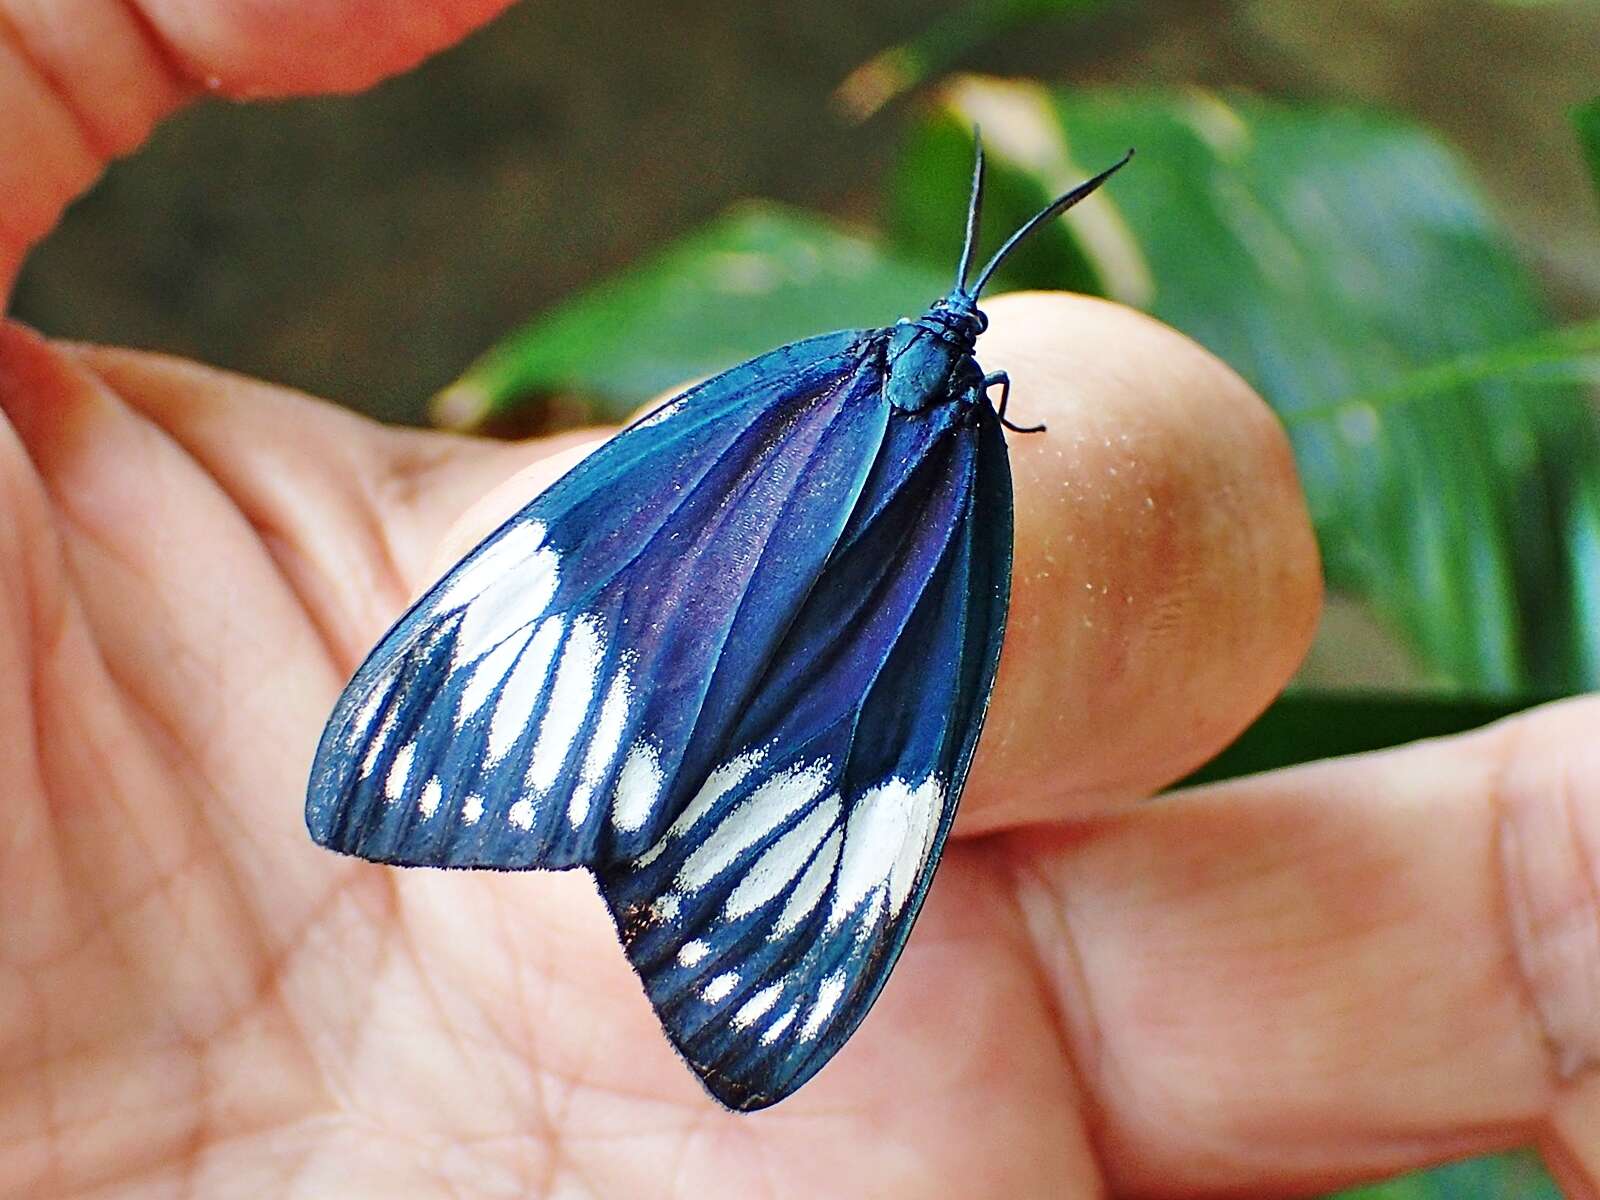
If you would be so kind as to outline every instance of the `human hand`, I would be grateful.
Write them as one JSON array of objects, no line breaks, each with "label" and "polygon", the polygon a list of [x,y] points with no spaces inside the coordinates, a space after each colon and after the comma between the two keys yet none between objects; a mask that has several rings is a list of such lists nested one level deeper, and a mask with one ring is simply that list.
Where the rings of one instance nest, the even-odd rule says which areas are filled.
[{"label": "human hand", "polygon": [[[1012,374],[1015,409],[1051,432],[1012,441],[1018,497],[1017,596],[994,708],[954,840],[906,954],[869,1021],[816,1080],[774,1111],[733,1117],[707,1101],[662,1039],[593,891],[580,876],[410,873],[337,858],[310,844],[299,816],[309,755],[341,681],[409,596],[580,452],[581,435],[513,446],[385,428],[284,390],[147,354],[47,344],[14,325],[0,330],[0,745],[8,832],[0,852],[0,1190],[13,1195],[752,1195],[1166,1195],[1302,1191],[1536,1137],[1574,1194],[1600,1186],[1600,907],[1595,900],[1600,811],[1593,700],[1561,705],[1468,737],[1290,771],[1130,806],[1215,752],[1266,703],[1299,661],[1317,614],[1316,560],[1282,433],[1240,381],[1187,341],[1131,313],[1092,301],[1038,295],[993,301],[981,356]],[[217,3],[216,32],[181,56],[261,51],[248,91],[358,85],[409,56],[362,46],[323,66],[238,23]],[[0,122],[0,147],[65,136],[26,108]],[[469,14],[413,45],[417,54],[466,25]],[[343,5],[314,13],[339,30]]]}]

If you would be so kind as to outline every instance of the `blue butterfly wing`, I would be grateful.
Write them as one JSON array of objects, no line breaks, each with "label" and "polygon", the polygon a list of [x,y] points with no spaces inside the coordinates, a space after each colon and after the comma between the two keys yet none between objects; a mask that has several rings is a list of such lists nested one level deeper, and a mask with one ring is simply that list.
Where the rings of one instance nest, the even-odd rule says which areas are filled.
[{"label": "blue butterfly wing", "polygon": [[346,687],[319,744],[308,793],[307,824],[318,843],[381,862],[455,867],[556,868],[632,859],[654,844],[700,784],[702,746],[724,743],[851,518],[884,441],[889,410],[881,389],[881,351],[873,333],[847,331],[788,345],[695,387],[612,439],[500,527],[413,605],[380,642]]},{"label": "blue butterfly wing", "polygon": [[784,1098],[826,1063],[865,1016],[897,959],[937,864],[971,761],[997,667],[1010,588],[1012,507],[1009,467],[999,423],[989,408],[949,403],[913,413],[892,412],[881,451],[839,543],[730,735],[695,747],[701,757],[685,778],[698,784],[660,840],[638,858],[596,870],[629,956],[669,1036],[714,1096],[730,1107],[755,1110]]}]

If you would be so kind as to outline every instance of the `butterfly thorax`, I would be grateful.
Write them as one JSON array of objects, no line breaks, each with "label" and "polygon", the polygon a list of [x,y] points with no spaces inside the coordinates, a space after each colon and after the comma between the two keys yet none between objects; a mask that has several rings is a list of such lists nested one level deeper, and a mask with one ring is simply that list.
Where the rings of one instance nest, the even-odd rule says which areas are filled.
[{"label": "butterfly thorax", "polygon": [[942,402],[975,401],[980,394],[982,373],[973,356],[976,338],[987,326],[987,319],[970,295],[956,291],[934,303],[924,314],[914,319],[904,319],[889,329],[885,345],[886,372],[883,386],[885,396],[894,407],[907,411],[916,411]]}]

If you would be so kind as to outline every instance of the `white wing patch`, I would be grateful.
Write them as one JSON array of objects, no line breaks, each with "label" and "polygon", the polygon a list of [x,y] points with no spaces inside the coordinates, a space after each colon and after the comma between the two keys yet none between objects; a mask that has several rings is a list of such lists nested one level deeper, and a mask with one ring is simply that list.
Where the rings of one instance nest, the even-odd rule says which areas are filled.
[{"label": "white wing patch", "polygon": [[526,777],[527,784],[537,794],[543,795],[553,787],[585,722],[599,678],[599,671],[604,658],[605,644],[596,618],[584,616],[574,621],[551,686],[549,700],[530,759]]},{"label": "white wing patch", "polygon": [[458,669],[485,654],[544,613],[559,584],[559,555],[551,548],[545,548],[506,570],[467,605],[453,650],[453,666]]},{"label": "white wing patch", "polygon": [[825,759],[803,766],[792,767],[761,783],[749,797],[730,811],[687,859],[677,877],[677,888],[691,892],[700,890],[734,864],[745,851],[762,840],[802,807],[812,801],[827,787],[831,774],[831,764]]},{"label": "white wing patch", "polygon": [[907,900],[936,833],[944,792],[937,778],[930,777],[914,788],[904,779],[893,778],[861,795],[849,817],[828,926],[835,928],[880,890],[885,892],[891,915],[897,915]]},{"label": "white wing patch", "polygon": [[817,998],[800,1031],[801,1040],[812,1040],[820,1033],[826,1021],[838,1004],[844,993],[846,982],[846,973],[841,969],[830,974],[819,987]]},{"label": "white wing patch", "polygon": [[835,829],[830,835],[785,904],[770,934],[772,938],[779,938],[796,928],[814,911],[823,898],[833,877],[834,868],[837,862],[843,837],[841,830]]},{"label": "white wing patch", "polygon": [[440,614],[456,609],[475,599],[497,580],[533,556],[542,546],[546,532],[545,526],[537,520],[530,520],[507,529],[475,559],[459,571],[449,585],[436,599],[432,607],[433,613]]},{"label": "white wing patch", "polygon": [[517,634],[509,637],[483,658],[474,669],[461,694],[454,720],[457,730],[461,729],[489,698],[515,664],[533,634],[531,624]]},{"label": "white wing patch", "polygon": [[385,800],[391,803],[397,801],[403,796],[416,751],[416,743],[412,741],[403,745],[396,755],[385,778],[383,792]]},{"label": "white wing patch", "polygon": [[361,765],[359,775],[364,779],[372,775],[397,722],[396,714],[392,710],[385,717],[370,743]]},{"label": "white wing patch", "polygon": [[[653,859],[672,838],[690,836],[694,842],[656,900],[658,919],[670,917],[683,940],[676,950],[676,968],[691,973],[687,986],[708,1007],[730,1002],[723,1018],[734,1030],[759,1032],[759,1043],[771,1046],[786,1035],[804,1044],[822,1038],[864,976],[859,973],[877,941],[904,912],[921,879],[944,815],[945,787],[935,775],[915,784],[897,775],[859,792],[852,801],[835,788],[833,765],[826,759],[797,762],[754,782],[749,777],[761,764],[760,755],[745,755],[714,771],[697,797],[647,857]],[[728,794],[742,785],[749,795]],[[714,822],[709,810],[720,802]]]},{"label": "white wing patch", "polygon": [[735,1013],[731,1019],[732,1024],[739,1029],[748,1028],[775,1006],[784,990],[782,981],[767,986],[750,997]]},{"label": "white wing patch", "polygon": [[798,1005],[793,1005],[784,1014],[772,1022],[762,1034],[760,1040],[763,1045],[769,1045],[777,1041],[798,1016]]},{"label": "white wing patch", "polygon": [[[391,696],[395,677],[391,673],[385,675],[375,682],[370,693],[353,719],[347,739],[349,745],[354,746],[359,744],[368,734],[382,707],[384,701]],[[369,766],[362,774],[371,774]]]},{"label": "white wing patch", "polygon": [[624,660],[618,664],[599,713],[584,760],[581,774],[569,803],[569,819],[574,828],[581,828],[588,816],[593,794],[618,756],[628,717],[631,697],[631,680],[627,655]]},{"label": "white wing patch", "polygon": [[564,622],[560,616],[551,616],[543,622],[504,684],[491,718],[486,748],[485,765],[492,765],[504,757],[521,737],[543,690],[550,666],[562,638]]},{"label": "white wing patch", "polygon": [[832,793],[767,849],[746,872],[727,900],[724,910],[727,919],[735,919],[755,911],[769,903],[811,862],[824,838],[831,832],[839,816],[841,802],[838,793]]},{"label": "white wing patch", "polygon": [[649,866],[663,853],[669,842],[681,837],[694,827],[722,797],[739,785],[762,761],[765,753],[759,750],[745,753],[712,771],[696,795],[669,829],[635,864],[641,868]]},{"label": "white wing patch", "polygon": [[619,831],[632,832],[641,828],[653,810],[660,793],[664,778],[658,750],[651,744],[641,740],[632,747],[618,775],[612,800],[611,820]]},{"label": "white wing patch", "polygon": [[732,994],[739,984],[740,978],[738,972],[727,972],[717,976],[709,982],[701,992],[702,998],[708,1003],[714,1004],[719,1003]]},{"label": "white wing patch", "polygon": [[418,801],[419,814],[424,818],[431,818],[437,810],[442,798],[442,784],[438,776],[432,776],[428,780],[423,789]]}]

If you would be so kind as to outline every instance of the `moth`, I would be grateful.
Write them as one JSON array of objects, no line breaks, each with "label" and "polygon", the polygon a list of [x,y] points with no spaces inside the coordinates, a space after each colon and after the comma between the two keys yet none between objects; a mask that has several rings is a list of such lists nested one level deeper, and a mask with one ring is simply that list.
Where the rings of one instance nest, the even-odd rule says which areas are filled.
[{"label": "moth", "polygon": [[617,434],[493,532],[433,586],[387,632],[344,689],[315,753],[305,818],[316,843],[384,864],[507,870],[588,868],[667,1035],[713,1097],[732,1110],[758,1110],[789,1096],[837,1053],[874,1003],[903,947],[941,856],[985,716],[1003,639],[1011,583],[1013,500],[1005,438],[1008,376],[979,368],[974,343],[988,323],[976,300],[1020,240],[1100,187],[1128,158],[1046,206],[1009,238],[970,284],[984,179],[979,145],[955,287],[920,316],[883,328],[828,333],[777,348],[689,389]]}]

